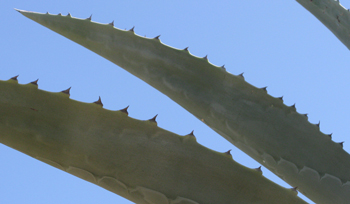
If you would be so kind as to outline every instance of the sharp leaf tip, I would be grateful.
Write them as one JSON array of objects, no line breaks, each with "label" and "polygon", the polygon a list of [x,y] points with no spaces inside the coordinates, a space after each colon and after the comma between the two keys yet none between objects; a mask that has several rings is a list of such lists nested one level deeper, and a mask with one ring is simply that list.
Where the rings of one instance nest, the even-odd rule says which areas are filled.
[{"label": "sharp leaf tip", "polygon": [[293,190],[291,191],[298,192],[298,187],[295,187],[290,189]]},{"label": "sharp leaf tip", "polygon": [[263,167],[259,166],[258,168],[255,168],[255,170],[262,173],[262,169],[261,168]]},{"label": "sharp leaf tip", "polygon": [[103,106],[103,104],[100,96],[99,95],[99,99],[93,103],[100,105],[102,108]]},{"label": "sharp leaf tip", "polygon": [[119,110],[120,111],[128,115],[128,111],[129,105],[123,109]]},{"label": "sharp leaf tip", "polygon": [[157,115],[158,117],[158,114],[156,115],[152,118],[148,120],[148,121],[152,122],[157,123],[156,121]]},{"label": "sharp leaf tip", "polygon": [[18,77],[19,75],[15,76],[10,79],[13,80],[18,81]]},{"label": "sharp leaf tip", "polygon": [[260,88],[262,90],[266,92],[267,92],[267,86]]},{"label": "sharp leaf tip", "polygon": [[68,88],[68,89],[61,91],[61,92],[65,94],[70,95],[70,91],[71,87]]},{"label": "sharp leaf tip", "polygon": [[226,150],[225,154],[232,156],[230,152],[233,150],[231,149],[227,151]]},{"label": "sharp leaf tip", "polygon": [[186,135],[191,136],[195,137],[194,132],[194,130],[193,130],[188,134]]},{"label": "sharp leaf tip", "polygon": [[39,79],[36,80],[29,83],[37,86],[38,86],[38,83],[37,83]]}]

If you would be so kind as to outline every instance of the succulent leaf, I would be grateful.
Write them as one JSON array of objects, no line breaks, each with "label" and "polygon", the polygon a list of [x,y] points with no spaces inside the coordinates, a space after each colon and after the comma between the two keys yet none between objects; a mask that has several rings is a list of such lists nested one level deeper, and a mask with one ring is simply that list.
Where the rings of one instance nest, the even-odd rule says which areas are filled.
[{"label": "succulent leaf", "polygon": [[310,12],[328,28],[349,50],[350,48],[350,10],[346,9],[336,0],[297,0],[302,6]]},{"label": "succulent leaf", "polygon": [[223,154],[206,148],[194,141],[167,131],[147,122],[131,118],[121,111],[112,111],[101,108],[93,104],[75,101],[70,99],[63,92],[53,93],[40,90],[31,84],[21,85],[15,80],[0,81],[0,142],[46,163],[122,196],[134,202],[142,204],[164,204],[187,203],[191,204],[234,203],[306,203],[289,190],[273,183],[253,170],[243,166]]},{"label": "succulent leaf", "polygon": [[321,132],[317,126],[308,122],[306,116],[296,112],[295,107],[286,106],[281,99],[268,95],[264,89],[257,88],[244,81],[243,74],[235,76],[201,58],[189,54],[188,49],[182,50],[173,48],[163,44],[157,40],[144,37],[106,25],[75,18],[63,16],[20,11],[23,15],[78,43],[111,61],[138,77],[165,94],[236,146],[286,181],[292,186],[298,186],[298,190],[317,203],[347,203],[350,199],[350,155],[342,149],[341,145],[334,142],[326,135]]}]

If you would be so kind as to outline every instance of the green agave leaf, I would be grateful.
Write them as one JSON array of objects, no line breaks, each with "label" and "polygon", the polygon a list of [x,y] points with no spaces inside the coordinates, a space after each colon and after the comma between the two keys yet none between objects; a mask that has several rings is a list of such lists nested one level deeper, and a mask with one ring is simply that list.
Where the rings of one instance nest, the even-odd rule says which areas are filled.
[{"label": "green agave leaf", "polygon": [[350,14],[349,10],[345,9],[339,2],[339,0],[297,0],[302,6],[310,12],[326,26],[349,50],[350,48]]},{"label": "green agave leaf", "polygon": [[35,81],[26,85],[19,85],[16,78],[5,81],[0,81],[0,142],[6,145],[53,166],[120,195],[134,202],[142,204],[177,204],[250,203],[306,203],[296,196],[296,191],[278,186],[264,177],[259,169],[250,169],[241,165],[234,161],[229,153],[219,153],[206,148],[197,143],[193,135],[180,136],[162,129],[158,127],[154,119],[142,121],[128,117],[125,109],[121,111],[112,111],[101,108],[102,104],[100,99],[94,103],[83,103],[69,99],[69,90],[57,93],[47,92],[38,89]]},{"label": "green agave leaf", "polygon": [[267,94],[265,88],[257,88],[245,82],[242,75],[236,76],[226,72],[224,68],[209,64],[207,57],[199,58],[190,54],[187,49],[176,49],[160,43],[159,37],[153,38],[147,38],[136,35],[133,30],[125,31],[114,28],[113,24],[103,24],[91,22],[91,18],[85,19],[79,19],[68,16],[35,13],[24,11],[19,11],[25,16],[74,41],[113,62],[157,89],[179,104],[233,144],[286,181],[292,186],[298,186],[299,191],[317,203],[347,203],[350,199],[350,155],[342,149],[342,143],[334,143],[329,136],[320,132],[318,124],[309,124],[306,116],[296,112],[295,106],[289,107],[283,104],[282,98],[275,98]]}]

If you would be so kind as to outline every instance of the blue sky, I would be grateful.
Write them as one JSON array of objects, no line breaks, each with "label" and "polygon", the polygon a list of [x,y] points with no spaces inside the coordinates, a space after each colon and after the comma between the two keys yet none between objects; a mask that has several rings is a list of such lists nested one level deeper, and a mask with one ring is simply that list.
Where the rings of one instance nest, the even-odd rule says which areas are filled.
[{"label": "blue sky", "polygon": [[[283,96],[286,105],[295,104],[299,113],[308,113],[310,123],[320,123],[321,132],[333,134],[333,140],[337,142],[345,141],[344,148],[349,153],[350,145],[348,137],[350,130],[348,123],[350,119],[349,98],[350,77],[349,68],[349,50],[324,26],[313,16],[295,1],[219,1],[151,1],[115,1],[63,0],[59,1],[27,0],[14,0],[0,2],[0,46],[0,80],[6,80],[19,74],[19,83],[28,83],[39,78],[39,89],[51,91],[60,91],[72,86],[71,98],[85,102],[94,102],[101,96],[105,108],[115,110],[121,109],[129,105],[129,115],[134,118],[144,120],[159,114],[157,120],[160,127],[182,135],[194,130],[199,143],[217,151],[223,152],[232,149],[233,158],[245,166],[255,168],[261,165],[251,159],[168,98],[142,81],[101,57],[30,20],[12,9],[15,8],[32,11],[68,14],[69,11],[74,17],[86,18],[93,14],[92,21],[108,23],[114,20],[116,28],[129,29],[134,26],[137,34],[152,37],[160,35],[163,43],[178,48],[189,47],[190,52],[197,56],[208,56],[210,62],[216,65],[225,65],[227,71],[236,74],[244,73],[245,79],[254,86],[261,87],[268,86],[268,93],[276,97]],[[14,204],[23,203],[113,203],[126,204],[131,202],[101,188],[29,157],[5,146],[0,144],[0,203]],[[263,168],[264,175],[283,186],[289,186]],[[348,8],[349,2],[343,1],[343,5]]]}]

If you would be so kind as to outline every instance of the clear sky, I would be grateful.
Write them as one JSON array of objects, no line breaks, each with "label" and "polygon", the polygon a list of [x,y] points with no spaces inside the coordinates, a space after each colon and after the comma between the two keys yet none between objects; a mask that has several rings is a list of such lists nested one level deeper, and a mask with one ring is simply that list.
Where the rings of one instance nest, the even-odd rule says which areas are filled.
[{"label": "clear sky", "polygon": [[[101,96],[105,108],[115,110],[121,109],[129,105],[129,115],[134,118],[144,120],[159,114],[157,120],[160,127],[182,135],[186,134],[194,130],[198,142],[212,149],[222,152],[232,149],[233,159],[250,168],[261,166],[168,98],[142,81],[101,57],[30,20],[18,13],[13,8],[39,12],[61,13],[66,15],[69,11],[74,17],[86,18],[93,14],[92,21],[104,23],[114,20],[116,28],[129,29],[134,26],[137,34],[152,37],[161,34],[161,42],[176,48],[189,47],[190,52],[197,56],[208,56],[210,62],[216,65],[225,65],[228,71],[234,74],[244,73],[245,79],[254,86],[261,87],[268,86],[268,93],[276,97],[283,96],[286,105],[295,104],[299,113],[308,113],[310,123],[320,123],[321,132],[333,134],[333,140],[337,142],[345,141],[344,149],[349,152],[350,148],[349,136],[350,128],[349,89],[350,85],[349,58],[349,50],[324,26],[313,16],[294,0],[282,1],[225,1],[155,1],[151,0],[145,1],[116,1],[62,0],[58,1],[30,0],[12,0],[0,2],[0,80],[6,80],[19,74],[19,83],[28,83],[39,78],[39,89],[51,91],[60,91],[72,86],[71,98],[85,102],[94,102]],[[126,204],[131,202],[99,187],[29,157],[5,146],[0,144],[0,203],[12,204],[33,203],[41,204],[82,203],[113,203]],[[283,186],[290,187],[263,167],[263,175]],[[350,2],[342,2],[346,8]]]}]

